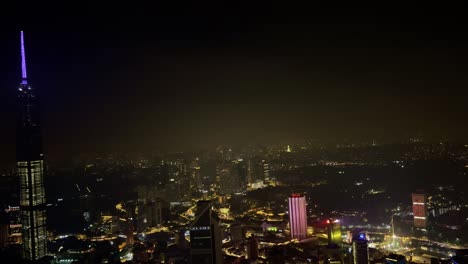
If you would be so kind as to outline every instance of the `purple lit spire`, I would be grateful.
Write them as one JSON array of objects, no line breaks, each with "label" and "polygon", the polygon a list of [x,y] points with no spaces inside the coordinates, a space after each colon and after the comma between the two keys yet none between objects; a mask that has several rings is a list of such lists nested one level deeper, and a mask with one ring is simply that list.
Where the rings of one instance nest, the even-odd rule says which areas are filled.
[{"label": "purple lit spire", "polygon": [[25,55],[24,40],[23,31],[21,31],[21,55],[22,73],[22,80],[21,84],[27,84],[27,79],[26,62]]}]

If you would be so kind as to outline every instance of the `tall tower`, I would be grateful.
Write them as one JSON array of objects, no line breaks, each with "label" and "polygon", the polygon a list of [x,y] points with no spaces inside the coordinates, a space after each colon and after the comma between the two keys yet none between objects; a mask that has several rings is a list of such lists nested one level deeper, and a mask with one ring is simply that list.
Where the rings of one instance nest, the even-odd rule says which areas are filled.
[{"label": "tall tower", "polygon": [[44,168],[42,148],[42,139],[39,118],[39,112],[38,101],[33,88],[29,85],[27,75],[23,31],[21,31],[21,60],[22,78],[17,93],[17,152],[17,172],[20,179],[20,207],[22,218],[23,258],[34,261],[46,255],[47,247],[46,218],[46,203],[44,187]]},{"label": "tall tower", "polygon": [[292,194],[289,198],[289,215],[290,223],[291,239],[296,239],[300,240],[306,238],[307,232],[307,223],[306,200],[304,195],[298,194]]},{"label": "tall tower", "polygon": [[413,214],[414,216],[414,227],[419,228],[423,228],[423,229],[427,227],[427,204],[426,197],[425,193],[421,190],[419,190],[415,193],[412,193]]},{"label": "tall tower", "polygon": [[219,224],[219,218],[211,209],[211,201],[202,201],[197,202],[196,213],[196,217],[190,227],[191,257],[191,263],[210,264],[219,264],[223,263],[222,252],[222,233]]},{"label": "tall tower", "polygon": [[340,221],[339,219],[328,219],[327,222],[327,227],[328,243],[331,244],[335,244],[340,245],[342,242],[342,237]]},{"label": "tall tower", "polygon": [[369,255],[368,242],[364,233],[361,233],[353,237],[352,247],[353,257],[353,263],[356,264],[369,264]]}]

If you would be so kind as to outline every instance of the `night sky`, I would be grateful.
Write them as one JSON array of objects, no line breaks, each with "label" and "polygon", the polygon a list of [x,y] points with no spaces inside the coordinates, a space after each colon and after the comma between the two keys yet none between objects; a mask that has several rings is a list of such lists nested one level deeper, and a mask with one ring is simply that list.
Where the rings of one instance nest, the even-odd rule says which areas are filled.
[{"label": "night sky", "polygon": [[95,3],[59,1],[21,1],[0,11],[2,29],[0,47],[0,142],[2,159],[14,161],[15,115],[15,90],[20,81],[19,30],[25,30],[29,81],[38,90],[41,101],[45,152],[52,159],[84,152],[104,151],[177,150],[210,147],[220,144],[291,143],[313,138],[325,141],[342,140],[399,140],[415,136],[436,140],[468,140],[467,109],[468,60],[465,10],[462,5],[412,6],[347,6],[315,4],[300,6],[284,1],[277,4],[250,1],[225,4],[221,1],[190,4],[179,1],[159,1],[154,2],[120,1]]}]

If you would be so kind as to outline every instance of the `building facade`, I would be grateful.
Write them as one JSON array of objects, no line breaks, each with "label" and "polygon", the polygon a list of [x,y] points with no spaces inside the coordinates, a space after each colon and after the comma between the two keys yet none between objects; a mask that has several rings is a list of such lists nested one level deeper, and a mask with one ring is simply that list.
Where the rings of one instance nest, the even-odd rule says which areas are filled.
[{"label": "building facade", "polygon": [[307,232],[307,218],[306,203],[306,199],[304,195],[298,194],[292,194],[289,198],[289,220],[290,227],[291,239],[296,239],[300,240],[306,238]]},{"label": "building facade", "polygon": [[196,213],[196,217],[190,228],[191,259],[191,263],[204,264],[219,264],[223,263],[222,252],[222,245],[221,230],[219,224],[219,219],[211,209],[211,201],[199,201],[197,204]]},{"label": "building facade", "polygon": [[352,245],[353,259],[354,264],[369,264],[369,257],[368,242],[365,233],[361,233],[353,237]]},{"label": "building facade", "polygon": [[426,228],[427,226],[427,206],[426,195],[422,192],[412,193],[413,217],[414,215],[414,227],[419,228]]},{"label": "building facade", "polygon": [[331,244],[335,244],[340,245],[342,242],[342,236],[340,220],[338,219],[328,219],[327,222],[327,229],[328,243]]},{"label": "building facade", "polygon": [[20,207],[22,219],[23,258],[30,260],[36,260],[46,255],[47,251],[46,210],[46,202],[44,186],[44,165],[42,149],[42,138],[40,125],[38,100],[35,91],[28,82],[26,70],[26,62],[23,31],[21,34],[21,49],[22,79],[17,91],[17,166],[17,172],[20,179]]}]

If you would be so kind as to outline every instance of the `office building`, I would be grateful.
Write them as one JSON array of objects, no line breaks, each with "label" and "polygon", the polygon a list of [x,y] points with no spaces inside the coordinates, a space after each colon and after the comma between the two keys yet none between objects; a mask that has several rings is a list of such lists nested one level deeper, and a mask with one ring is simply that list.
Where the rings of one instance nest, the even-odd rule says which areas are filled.
[{"label": "office building", "polygon": [[259,185],[261,189],[262,186],[263,188],[264,183],[270,181],[269,165],[265,160],[258,157],[255,157],[248,160],[247,168],[248,172],[248,186],[252,189],[258,189]]},{"label": "office building", "polygon": [[369,257],[368,242],[365,233],[359,233],[359,234],[353,237],[352,245],[353,259],[354,264],[369,264]]},{"label": "office building", "polygon": [[161,225],[168,220],[170,216],[169,203],[159,198],[148,200],[144,203],[140,203],[138,206],[138,230],[142,230],[149,227],[155,227]]},{"label": "office building", "polygon": [[307,220],[306,203],[306,199],[304,195],[298,194],[292,194],[289,198],[289,220],[291,239],[296,239],[300,240],[305,238],[307,234]]},{"label": "office building", "polygon": [[8,214],[9,222],[9,236],[8,243],[11,244],[21,244],[22,242],[22,220],[20,208],[19,206],[8,206],[8,208],[4,211]]},{"label": "office building", "polygon": [[219,219],[216,214],[211,210],[211,201],[198,201],[196,209],[196,217],[190,227],[191,258],[191,263],[204,264],[219,264],[223,263],[222,252],[222,243],[221,230],[219,224]]},{"label": "office building", "polygon": [[342,242],[342,237],[340,220],[338,219],[328,219],[327,222],[327,227],[328,243],[331,244],[335,244],[340,245]]},{"label": "office building", "polygon": [[418,191],[418,192],[412,194],[413,215],[414,219],[414,227],[419,228],[423,228],[424,230],[427,226],[427,205],[426,196],[422,191]]},{"label": "office building", "polygon": [[17,104],[18,108],[17,115],[17,172],[20,179],[20,207],[22,218],[22,226],[23,258],[34,261],[46,255],[47,251],[46,212],[46,202],[44,186],[44,159],[42,149],[42,138],[40,125],[38,99],[34,89],[29,83],[26,70],[26,59],[23,33],[21,30],[21,59],[22,79],[17,91]]},{"label": "office building", "polygon": [[243,191],[245,185],[243,179],[246,178],[246,171],[241,160],[233,160],[235,161],[224,162],[218,165],[216,169],[216,177],[219,188],[219,192],[222,194],[231,194],[238,193]]}]

